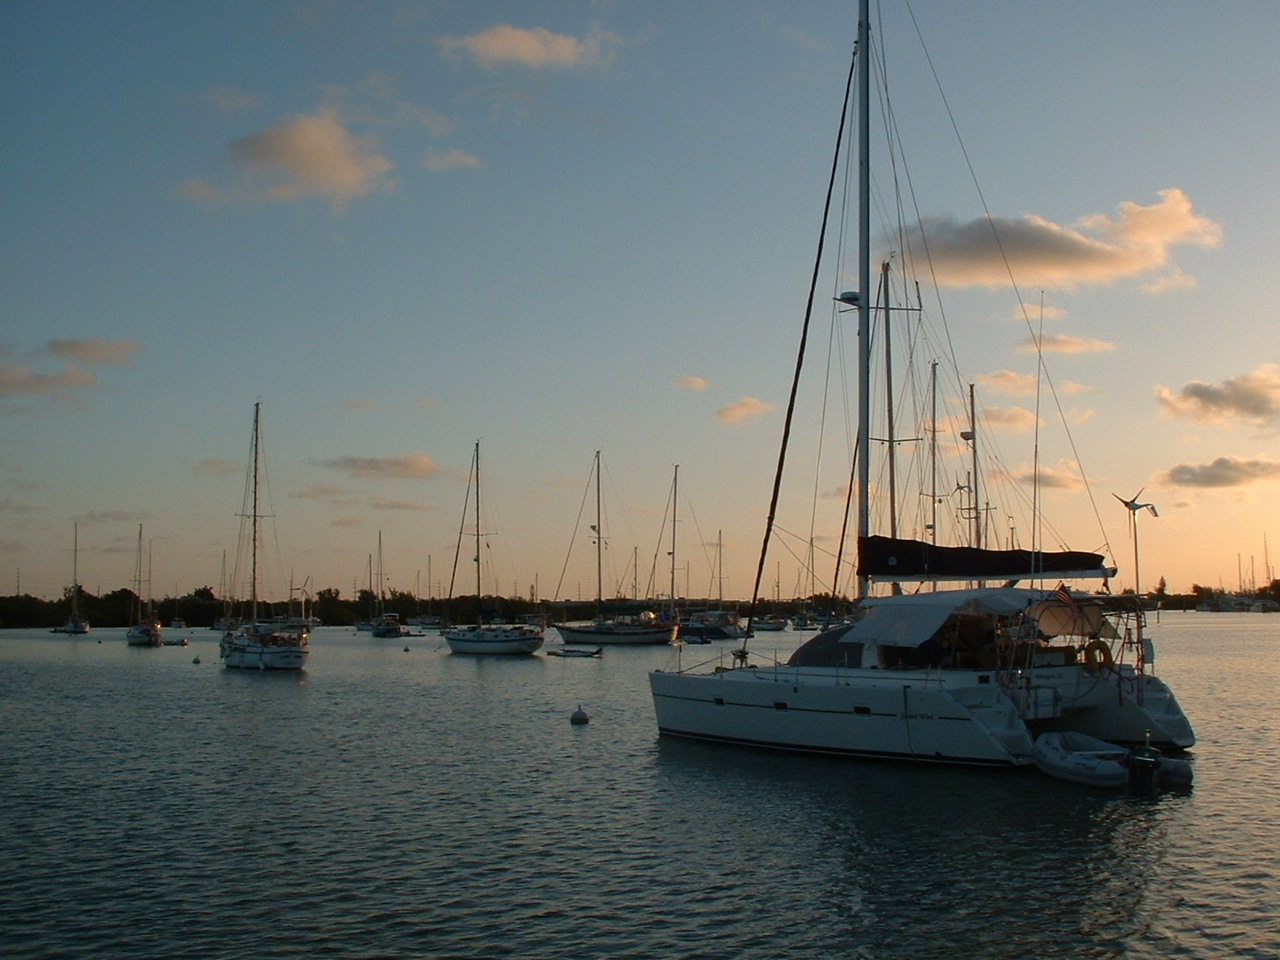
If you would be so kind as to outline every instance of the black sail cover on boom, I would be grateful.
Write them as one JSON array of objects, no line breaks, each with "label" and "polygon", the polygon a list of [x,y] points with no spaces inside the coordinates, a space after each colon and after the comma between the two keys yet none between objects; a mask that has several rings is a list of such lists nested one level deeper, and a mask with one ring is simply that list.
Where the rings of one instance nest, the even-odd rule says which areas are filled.
[{"label": "black sail cover on boom", "polygon": [[859,540],[859,575],[885,581],[978,580],[1018,580],[1042,576],[1061,578],[1078,577],[1109,578],[1116,571],[1106,566],[1103,555],[1079,551],[1046,552],[1025,550],[996,550],[967,547],[940,547],[923,541],[873,536]]}]

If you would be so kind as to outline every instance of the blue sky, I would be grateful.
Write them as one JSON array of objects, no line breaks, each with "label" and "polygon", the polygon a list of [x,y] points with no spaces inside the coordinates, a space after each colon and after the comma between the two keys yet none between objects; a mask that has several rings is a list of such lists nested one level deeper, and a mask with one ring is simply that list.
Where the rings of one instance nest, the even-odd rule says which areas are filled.
[{"label": "blue sky", "polygon": [[[261,399],[275,523],[285,555],[274,577],[352,592],[383,532],[385,572],[392,588],[448,589],[473,443],[481,440],[493,585],[503,592],[586,597],[595,591],[588,537],[574,530],[594,450],[602,449],[610,506],[608,591],[634,557],[666,583],[662,525],[674,464],[680,464],[681,592],[714,593],[711,544],[723,540],[724,593],[750,594],[857,15],[853,2],[79,3],[52,1],[0,5],[0,211],[0,556],[9,587],[55,597],[70,579],[72,522],[80,524],[80,579],[95,592],[128,584],[139,522],[153,546],[154,593],[218,584],[222,554],[234,552],[252,408]],[[1045,322],[1046,360],[1074,428],[1075,447],[1039,453],[1046,511],[1080,550],[1110,544],[1124,587],[1133,584],[1125,511],[1110,496],[1143,490],[1160,516],[1141,515],[1143,586],[1264,580],[1264,538],[1275,531],[1280,373],[1272,328],[1277,307],[1275,8],[1269,4],[928,2],[883,4],[885,56],[916,207],[925,218],[959,360],[982,398],[982,435],[996,438],[1011,474],[1031,463],[1034,357],[1001,265],[972,245],[985,208],[999,223],[1023,298]],[[849,468],[829,453],[817,475],[817,387],[806,387],[780,524],[831,545],[838,512],[811,513],[815,490],[829,496]],[[771,552],[764,592],[796,593],[803,547]],[[823,374],[830,293],[839,278],[825,281],[810,369]],[[1081,470],[1091,479],[1105,534],[1069,479]]]}]

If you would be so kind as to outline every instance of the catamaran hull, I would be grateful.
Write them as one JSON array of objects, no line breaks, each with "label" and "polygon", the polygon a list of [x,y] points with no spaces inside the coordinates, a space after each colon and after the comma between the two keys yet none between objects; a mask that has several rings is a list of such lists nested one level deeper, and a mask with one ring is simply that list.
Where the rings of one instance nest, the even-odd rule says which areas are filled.
[{"label": "catamaran hull", "polygon": [[804,752],[997,766],[1024,766],[1033,762],[1034,733],[1044,729],[1070,729],[1120,743],[1141,742],[1149,729],[1153,741],[1180,748],[1194,744],[1194,735],[1172,696],[1159,680],[1148,676],[1143,703],[1117,689],[1124,677],[1093,678],[1082,668],[1064,668],[1025,682],[1019,677],[1007,686],[994,671],[921,671],[851,670],[834,668],[764,667],[726,670],[711,674],[650,673],[650,683],[659,730],[664,735]]},{"label": "catamaran hull", "polygon": [[667,735],[813,753],[1000,766],[1020,766],[1032,763],[1032,738],[1011,703],[995,685],[930,683],[921,678],[853,678],[845,671],[747,668],[706,675],[650,673],[650,683],[660,732]]},{"label": "catamaran hull", "polygon": [[1039,731],[1075,732],[1113,743],[1135,745],[1149,743],[1162,749],[1187,749],[1195,744],[1194,730],[1169,687],[1155,675],[1137,673],[1122,668],[1094,673],[1082,666],[1067,666],[1056,669],[1039,668],[1023,688],[1014,687],[1011,691],[1015,698],[1021,697],[1021,689],[1044,691],[1056,701],[1050,715],[1037,724]]}]

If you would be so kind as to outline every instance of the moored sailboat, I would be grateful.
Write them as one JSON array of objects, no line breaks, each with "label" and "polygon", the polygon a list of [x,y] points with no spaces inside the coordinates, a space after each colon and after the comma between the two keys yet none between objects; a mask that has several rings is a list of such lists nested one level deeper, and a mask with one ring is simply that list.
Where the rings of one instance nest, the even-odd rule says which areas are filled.
[{"label": "moored sailboat", "polygon": [[600,451],[596,450],[592,472],[595,476],[596,522],[592,529],[596,552],[596,613],[593,620],[558,623],[553,625],[567,644],[606,645],[638,645],[667,643],[675,637],[676,625],[659,617],[655,612],[647,610],[634,614],[622,614],[607,616],[604,611],[603,590],[603,523],[600,469]]},{"label": "moored sailboat", "polygon": [[309,623],[304,620],[258,620],[258,570],[259,522],[262,518],[259,506],[260,428],[261,424],[260,403],[255,403],[252,436],[247,510],[241,516],[250,522],[249,542],[251,567],[250,574],[250,598],[247,617],[235,628],[227,630],[220,642],[220,654],[226,668],[289,670],[301,669],[309,657]]},{"label": "moored sailboat", "polygon": [[374,638],[399,638],[409,635],[409,630],[402,622],[398,613],[387,611],[385,605],[384,579],[382,552],[382,534],[379,530],[378,541],[378,613],[370,622],[369,629]]},{"label": "moored sailboat", "polygon": [[132,622],[126,634],[126,641],[129,646],[144,647],[157,647],[163,645],[163,635],[160,620],[154,613],[150,592],[150,572],[149,568],[146,581],[147,597],[145,604],[142,598],[143,583],[142,568],[142,544],[143,526],[139,524],[134,583],[135,587]]},{"label": "moored sailboat", "polygon": [[[867,0],[861,0],[857,48],[860,238],[859,291],[838,298],[858,313],[859,374],[857,472],[858,606],[854,623],[819,633],[782,664],[752,665],[744,643],[731,664],[707,671],[653,671],[649,680],[659,732],[671,736],[828,754],[1004,766],[1030,766],[1037,734],[1070,730],[1116,744],[1150,744],[1179,751],[1193,745],[1196,738],[1171,689],[1154,674],[1154,650],[1139,599],[1088,595],[1067,590],[1065,580],[1110,578],[1116,572],[1099,553],[985,548],[976,534],[968,547],[945,547],[896,535],[872,537],[869,520],[871,306],[869,204],[870,31]],[[901,584],[966,584],[906,595]],[[781,475],[781,466],[764,534],[767,549]],[[872,596],[873,584],[890,584],[893,595]],[[978,531],[981,511],[975,494],[971,515]],[[891,459],[895,441],[891,428],[885,443]]]},{"label": "moored sailboat", "polygon": [[474,508],[477,621],[473,624],[451,627],[443,631],[443,635],[452,653],[469,654],[517,655],[534,653],[543,645],[544,636],[542,628],[536,624],[487,622],[484,615],[482,574],[480,476],[479,441],[474,448],[471,475],[475,488]]},{"label": "moored sailboat", "polygon": [[90,623],[79,611],[80,584],[78,578],[78,523],[74,523],[73,528],[73,577],[71,589],[71,607],[68,619],[62,627],[54,631],[74,635],[84,635],[90,633]]}]

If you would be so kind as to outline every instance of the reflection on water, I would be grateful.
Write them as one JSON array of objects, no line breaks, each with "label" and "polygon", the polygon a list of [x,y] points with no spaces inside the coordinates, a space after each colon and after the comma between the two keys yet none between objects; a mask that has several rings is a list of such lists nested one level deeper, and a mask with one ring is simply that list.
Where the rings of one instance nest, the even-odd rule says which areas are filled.
[{"label": "reflection on water", "polygon": [[[0,860],[10,869],[0,888],[0,940],[12,957],[485,957],[925,958],[1255,957],[1280,955],[1280,881],[1275,864],[1280,778],[1273,763],[1258,763],[1259,745],[1274,743],[1279,618],[1185,615],[1160,624],[1160,666],[1198,729],[1195,790],[1141,797],[1061,783],[1028,771],[992,771],[794,756],[657,738],[645,677],[673,657],[666,649],[609,650],[599,659],[453,657],[428,637],[394,645],[329,629],[315,633],[310,667],[298,675],[222,670],[213,638],[183,648],[131,651],[122,642],[0,633]],[[591,713],[586,727],[568,723],[579,702]]]},{"label": "reflection on water", "polygon": [[1145,937],[1158,938],[1150,908],[1164,906],[1152,886],[1161,876],[1169,822],[1188,795],[1118,795],[1052,781],[1025,771],[992,771],[773,755],[730,748],[736,754],[728,764],[723,746],[663,740],[660,751],[661,772],[679,783],[702,812],[692,832],[703,836],[713,822],[739,821],[753,840],[792,849],[795,868],[787,894],[820,914],[823,925],[842,930],[841,941],[853,956],[886,957],[1035,955],[1041,957],[1114,956],[1122,945]]}]

